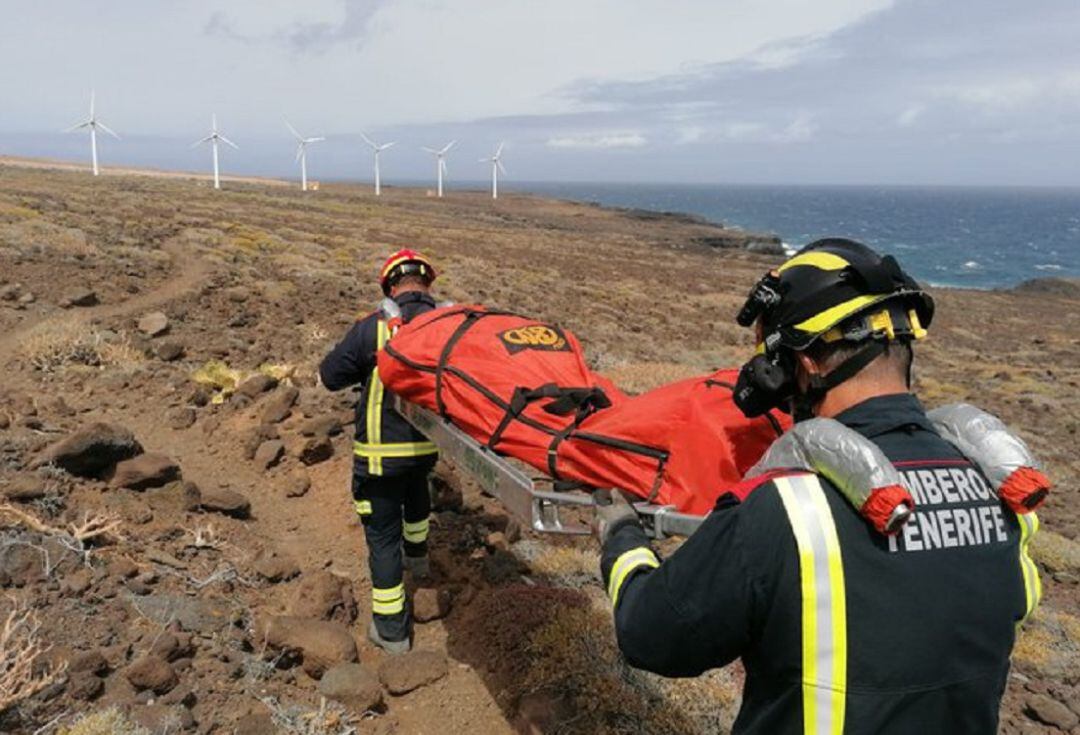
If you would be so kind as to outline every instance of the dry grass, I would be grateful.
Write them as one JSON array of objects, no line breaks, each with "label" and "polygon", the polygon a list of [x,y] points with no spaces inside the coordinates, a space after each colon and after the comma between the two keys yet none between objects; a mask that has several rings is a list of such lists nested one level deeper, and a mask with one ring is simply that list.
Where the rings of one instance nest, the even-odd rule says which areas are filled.
[{"label": "dry grass", "polygon": [[628,393],[639,394],[660,386],[684,379],[705,374],[708,370],[687,364],[644,362],[640,363],[626,363],[614,366],[604,371],[605,376],[612,380],[617,386]]},{"label": "dry grass", "polygon": [[63,727],[57,731],[57,735],[153,735],[150,731],[134,723],[115,707],[102,710],[82,715],[71,726]]},{"label": "dry grass", "polygon": [[1040,677],[1060,679],[1073,679],[1080,676],[1080,619],[1068,612],[1041,608],[1020,630],[1013,652],[1013,659],[1017,664],[1028,668]]},{"label": "dry grass", "polygon": [[133,347],[126,333],[109,335],[74,322],[47,324],[32,331],[21,341],[18,353],[33,369],[50,373],[74,366],[105,368],[131,368],[142,364],[145,360],[143,353]]},{"label": "dry grass", "polygon": [[1034,560],[1045,566],[1051,573],[1062,572],[1080,573],[1080,544],[1062,535],[1046,529],[1041,529],[1031,540],[1030,552]]},{"label": "dry grass", "polygon": [[42,665],[38,659],[51,648],[42,642],[40,635],[41,624],[36,612],[21,605],[15,605],[0,628],[0,713],[4,712],[57,681],[64,675],[66,664],[56,667]]},{"label": "dry grass", "polygon": [[566,546],[553,547],[546,544],[538,547],[535,554],[530,556],[528,563],[532,570],[558,584],[570,587],[579,587],[583,583],[594,582],[598,579],[599,567],[599,555],[594,551],[586,551],[576,547]]}]

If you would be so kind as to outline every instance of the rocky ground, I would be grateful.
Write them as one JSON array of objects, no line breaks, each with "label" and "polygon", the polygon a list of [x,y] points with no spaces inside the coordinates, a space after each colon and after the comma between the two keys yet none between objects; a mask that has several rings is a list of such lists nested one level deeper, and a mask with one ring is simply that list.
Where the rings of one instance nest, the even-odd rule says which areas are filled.
[{"label": "rocky ground", "polygon": [[[379,201],[361,188],[331,185],[309,195],[277,185],[235,184],[219,193],[193,181],[0,167],[0,587],[0,732],[199,733],[713,732],[726,730],[738,706],[739,667],[676,683],[629,669],[617,657],[591,540],[538,537],[522,528],[448,465],[439,465],[432,537],[434,577],[408,581],[417,607],[416,652],[390,661],[364,639],[370,586],[349,498],[351,394],[330,395],[315,383],[315,366],[333,341],[380,297],[373,275],[387,252],[408,244],[428,251],[444,269],[438,285],[442,297],[514,309],[558,322],[579,334],[593,364],[632,391],[743,360],[750,342],[732,316],[755,277],[776,258],[773,241],[677,216],[620,211],[512,195],[495,202],[479,194],[455,193],[440,202],[415,191],[389,189]],[[1057,482],[1035,549],[1047,592],[1041,611],[1020,633],[1002,719],[1002,732],[1080,732],[1080,518],[1076,448],[1080,409],[1080,287],[1060,281],[1010,292],[936,291],[940,314],[918,364],[918,387],[928,403],[970,399],[1001,415],[1027,437]]]}]

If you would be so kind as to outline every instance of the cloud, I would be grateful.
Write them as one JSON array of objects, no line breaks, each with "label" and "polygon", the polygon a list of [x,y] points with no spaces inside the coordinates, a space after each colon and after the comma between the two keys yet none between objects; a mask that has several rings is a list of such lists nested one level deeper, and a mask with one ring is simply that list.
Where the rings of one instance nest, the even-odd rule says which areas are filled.
[{"label": "cloud", "polygon": [[576,149],[605,149],[628,148],[640,148],[646,145],[648,141],[642,134],[630,132],[611,132],[607,133],[593,133],[552,137],[547,140],[546,145],[551,148]]},{"label": "cloud", "polygon": [[912,127],[922,115],[925,110],[925,104],[917,103],[906,108],[897,116],[896,125],[903,128]]},{"label": "cloud", "polygon": [[266,30],[241,30],[242,23],[223,11],[213,12],[202,30],[208,36],[249,44],[264,42],[285,46],[296,53],[324,53],[339,44],[360,44],[366,39],[372,19],[389,0],[336,0],[340,17],[332,20],[290,20]]}]

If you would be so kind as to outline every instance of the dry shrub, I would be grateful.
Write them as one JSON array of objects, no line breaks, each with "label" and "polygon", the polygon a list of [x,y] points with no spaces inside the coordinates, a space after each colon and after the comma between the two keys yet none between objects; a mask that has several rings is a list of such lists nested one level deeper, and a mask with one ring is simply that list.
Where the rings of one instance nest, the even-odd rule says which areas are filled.
[{"label": "dry shrub", "polygon": [[1034,560],[1042,564],[1052,573],[1061,572],[1080,573],[1080,543],[1047,529],[1041,529],[1031,540],[1030,552]]},{"label": "dry shrub", "polygon": [[65,322],[56,324],[46,324],[32,331],[22,340],[19,349],[21,355],[34,369],[44,372],[54,372],[70,366],[130,368],[142,363],[145,358],[142,352],[133,347],[128,336],[124,333],[109,335],[76,322]]},{"label": "dry shrub", "polygon": [[227,364],[219,360],[210,360],[191,374],[191,378],[194,382],[208,388],[214,392],[213,402],[221,403],[225,398],[233,393],[240,383],[242,378],[242,372],[229,368]]},{"label": "dry shrub", "polygon": [[41,624],[36,612],[21,605],[15,605],[0,628],[0,712],[4,712],[57,681],[65,673],[66,663],[57,668],[40,665],[39,658],[50,649],[39,637]]},{"label": "dry shrub", "polygon": [[1013,651],[1012,658],[1019,668],[1027,668],[1042,677],[1073,679],[1080,676],[1080,619],[1067,612],[1041,608],[1020,629]]},{"label": "dry shrub", "polygon": [[551,547],[544,544],[528,561],[529,566],[536,572],[563,586],[577,587],[584,583],[598,580],[599,556],[595,551],[589,552],[570,546]]},{"label": "dry shrub", "polygon": [[83,715],[70,726],[61,728],[56,735],[152,735],[150,731],[132,722],[117,708],[113,707],[95,712]]},{"label": "dry shrub", "polygon": [[688,378],[702,375],[707,371],[693,365],[672,363],[641,362],[637,363],[627,363],[613,367],[605,371],[605,375],[624,391],[633,394],[639,394],[655,388]]}]

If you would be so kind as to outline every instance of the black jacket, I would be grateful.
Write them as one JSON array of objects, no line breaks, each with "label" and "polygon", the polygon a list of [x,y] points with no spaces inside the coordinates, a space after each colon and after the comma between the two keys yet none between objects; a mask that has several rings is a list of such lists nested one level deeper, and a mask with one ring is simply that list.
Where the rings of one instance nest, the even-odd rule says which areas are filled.
[{"label": "black jacket", "polygon": [[[980,472],[934,432],[917,398],[907,394],[872,398],[835,418],[875,442],[896,466],[919,507],[898,538],[878,534],[831,484],[820,482],[829,514],[789,516],[793,482],[774,478],[752,492],[743,503],[714,510],[697,532],[663,563],[642,558],[648,540],[636,524],[618,529],[603,549],[602,572],[607,583],[621,558],[623,583],[615,591],[615,620],[620,648],[631,665],[669,676],[693,676],[741,657],[747,673],[743,702],[734,732],[802,733],[807,702],[823,733],[995,733],[1016,626],[1038,601],[1038,575],[1026,554],[1026,542],[1038,527],[1033,514],[1018,518],[1001,503]],[[807,544],[815,556],[807,557],[793,530],[799,516],[813,523],[831,514],[839,553],[836,579],[812,560],[826,555],[820,540]],[[817,569],[813,599],[828,604],[806,607],[807,566]],[[820,686],[803,686],[804,678],[813,678]],[[829,537],[828,523],[820,526],[823,539]],[[630,566],[635,556],[647,561]]]},{"label": "black jacket", "polygon": [[[358,478],[398,476],[407,472],[432,468],[438,456],[435,447],[390,407],[390,400],[377,377],[376,353],[380,347],[380,331],[386,329],[386,320],[381,311],[377,310],[353,324],[344,337],[323,360],[320,366],[320,376],[323,384],[332,392],[360,384],[361,390],[356,410],[354,454],[354,473]],[[402,311],[402,321],[406,323],[416,316],[436,308],[436,302],[427,293],[408,291],[394,298]],[[388,339],[388,332],[382,331],[382,340]]]}]

